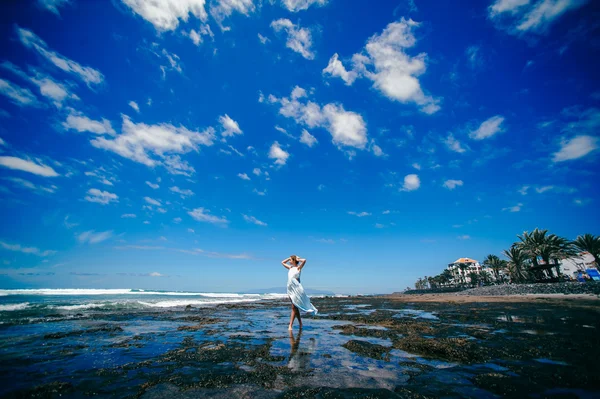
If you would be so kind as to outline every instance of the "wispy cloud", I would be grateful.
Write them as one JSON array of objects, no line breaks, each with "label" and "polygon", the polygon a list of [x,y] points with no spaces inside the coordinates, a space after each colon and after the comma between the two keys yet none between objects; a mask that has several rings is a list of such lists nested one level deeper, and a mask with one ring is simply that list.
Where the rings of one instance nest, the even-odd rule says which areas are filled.
[{"label": "wispy cloud", "polygon": [[170,191],[171,191],[178,194],[183,198],[186,198],[194,195],[194,192],[192,190],[188,189],[182,189],[177,186],[172,186],[174,187],[170,187]]},{"label": "wispy cloud", "polygon": [[78,234],[77,238],[80,243],[96,244],[107,240],[113,236],[113,231],[95,232],[94,229]]},{"label": "wispy cloud", "polygon": [[291,50],[300,54],[305,58],[310,60],[314,59],[315,55],[311,49],[312,45],[312,37],[311,32],[308,28],[303,28],[298,24],[294,24],[288,19],[281,18],[272,22],[271,26],[275,32],[285,32],[286,36],[286,47],[290,48]]},{"label": "wispy cloud", "polygon": [[87,201],[97,203],[104,205],[108,204],[112,202],[118,202],[118,195],[106,191],[102,191],[94,188],[88,190],[88,194],[84,199]]},{"label": "wispy cloud", "polygon": [[27,254],[31,254],[43,257],[49,256],[54,254],[58,251],[50,250],[41,250],[35,247],[25,247],[18,244],[11,244],[0,240],[0,248],[11,251],[24,253]]},{"label": "wispy cloud", "polygon": [[368,212],[362,212],[348,211],[348,214],[353,215],[358,217],[362,217],[371,216],[372,214]]},{"label": "wispy cloud", "polygon": [[187,213],[193,218],[198,221],[221,225],[226,225],[230,222],[224,217],[220,217],[216,216],[210,214],[210,211],[202,207],[194,209]]},{"label": "wispy cloud", "polygon": [[104,77],[101,72],[93,68],[82,65],[50,49],[45,42],[30,30],[24,29],[17,26],[16,29],[19,39],[24,46],[34,51],[47,61],[56,67],[79,78],[88,85],[98,85],[104,81]]},{"label": "wispy cloud", "polygon": [[41,163],[37,163],[30,160],[20,158],[11,156],[0,156],[0,166],[2,166],[10,169],[22,171],[45,177],[55,177],[60,175],[51,167]]},{"label": "wispy cloud", "polygon": [[261,226],[267,226],[267,224],[266,223],[259,220],[255,217],[254,216],[250,216],[243,214],[243,217],[246,222],[255,224]]}]

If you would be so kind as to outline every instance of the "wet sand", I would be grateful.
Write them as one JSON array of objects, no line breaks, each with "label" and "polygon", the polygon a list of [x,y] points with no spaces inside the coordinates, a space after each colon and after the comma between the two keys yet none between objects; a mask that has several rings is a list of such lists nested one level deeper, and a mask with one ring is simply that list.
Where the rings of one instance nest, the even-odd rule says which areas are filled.
[{"label": "wet sand", "polygon": [[129,398],[232,398],[236,397],[257,398],[417,398],[574,397],[590,398],[600,396],[600,384],[597,377],[597,360],[600,356],[600,309],[596,298],[549,298],[517,297],[471,298],[445,294],[376,297],[314,298],[320,315],[304,318],[305,327],[300,334],[296,326],[291,336],[287,330],[289,304],[282,300],[202,308],[123,312],[93,311],[86,313],[48,315],[46,321],[22,325],[0,326],[0,395],[10,397],[82,397],[94,395]]}]

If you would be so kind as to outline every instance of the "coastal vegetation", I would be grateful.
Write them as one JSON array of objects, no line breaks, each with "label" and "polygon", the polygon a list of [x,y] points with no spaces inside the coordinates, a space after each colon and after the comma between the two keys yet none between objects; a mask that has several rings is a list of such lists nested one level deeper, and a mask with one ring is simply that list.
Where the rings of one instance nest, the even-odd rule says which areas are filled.
[{"label": "coastal vegetation", "polygon": [[560,282],[573,276],[564,276],[561,270],[561,261],[570,258],[577,258],[582,252],[587,252],[594,257],[593,265],[596,269],[600,268],[599,260],[600,256],[600,237],[587,233],[572,240],[550,233],[546,230],[536,228],[531,232],[526,231],[517,236],[518,240],[501,253],[505,260],[494,254],[488,255],[482,263],[483,268],[474,271],[468,262],[457,262],[436,276],[426,276],[418,279],[415,283],[415,289],[419,290],[428,289],[442,289],[511,283],[516,284],[543,282]]}]

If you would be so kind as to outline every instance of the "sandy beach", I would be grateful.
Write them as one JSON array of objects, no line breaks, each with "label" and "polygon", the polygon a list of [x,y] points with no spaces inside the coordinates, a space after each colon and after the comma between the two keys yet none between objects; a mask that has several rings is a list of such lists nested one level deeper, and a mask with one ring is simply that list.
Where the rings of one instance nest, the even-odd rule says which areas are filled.
[{"label": "sandy beach", "polygon": [[70,308],[33,317],[31,310],[14,310],[10,319],[4,314],[0,328],[0,395],[4,397],[80,397],[92,394],[126,398],[189,398],[193,397],[240,398],[420,398],[572,397],[590,398],[600,396],[600,386],[596,377],[596,360],[600,355],[600,311],[597,298],[581,297],[527,296],[479,297],[443,294],[313,298],[320,314],[304,318],[305,328],[288,333],[289,305],[284,298],[201,307],[141,308]]}]

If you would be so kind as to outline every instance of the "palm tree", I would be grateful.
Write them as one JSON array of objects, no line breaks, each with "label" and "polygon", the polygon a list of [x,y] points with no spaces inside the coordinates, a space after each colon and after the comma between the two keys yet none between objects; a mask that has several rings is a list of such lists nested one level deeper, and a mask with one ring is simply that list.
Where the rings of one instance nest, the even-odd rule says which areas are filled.
[{"label": "palm tree", "polygon": [[469,265],[465,263],[458,263],[457,265],[459,269],[462,272],[460,273],[461,279],[463,284],[466,284],[466,270],[468,269]]},{"label": "palm tree", "polygon": [[441,273],[442,281],[446,284],[451,282],[453,278],[453,275],[451,271],[447,269],[446,269]]},{"label": "palm tree", "polygon": [[600,270],[600,236],[595,236],[591,234],[587,233],[582,236],[578,236],[574,242],[573,240],[573,245],[582,252],[588,252],[594,257],[594,261],[596,268]]},{"label": "palm tree", "polygon": [[511,248],[502,252],[509,260],[508,267],[511,278],[514,282],[519,283],[525,282],[528,278],[528,273],[526,269],[526,264],[528,257],[528,255],[517,242],[511,246]]},{"label": "palm tree", "polygon": [[483,262],[483,265],[492,269],[495,278],[498,283],[501,279],[500,278],[500,271],[506,267],[505,262],[501,260],[498,256],[491,254],[487,256]]},{"label": "palm tree", "polygon": [[478,273],[474,271],[472,271],[468,273],[468,276],[470,280],[470,283],[472,287],[476,287],[478,284],[480,279],[478,278],[480,277]]},{"label": "palm tree", "polygon": [[[531,260],[537,276],[535,276],[541,279],[542,275],[539,271],[539,265],[538,258],[541,257],[541,251],[545,244],[547,239],[546,235],[549,230],[541,230],[537,228],[532,232],[530,233],[526,231],[520,236],[517,237],[521,240],[518,244],[523,251],[529,256]],[[553,276],[551,270],[549,272],[551,278]]]}]

